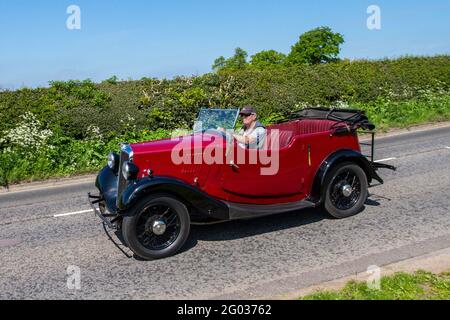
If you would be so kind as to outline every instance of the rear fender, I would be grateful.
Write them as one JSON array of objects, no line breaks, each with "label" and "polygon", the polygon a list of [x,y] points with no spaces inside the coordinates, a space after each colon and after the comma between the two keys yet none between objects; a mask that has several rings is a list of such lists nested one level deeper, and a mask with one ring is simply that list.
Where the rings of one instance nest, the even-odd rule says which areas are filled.
[{"label": "rear fender", "polygon": [[376,180],[382,184],[384,183],[382,178],[376,173],[376,169],[370,161],[360,153],[354,150],[348,149],[343,149],[345,150],[340,150],[330,155],[327,159],[323,161],[319,169],[316,174],[314,179],[310,197],[311,201],[318,203],[321,203],[323,200],[322,193],[327,175],[331,170],[332,168],[341,163],[345,162],[349,162],[354,163],[361,167],[364,171],[367,177],[369,185],[373,180]]},{"label": "rear fender", "polygon": [[131,214],[132,210],[130,210],[138,201],[153,194],[158,194],[160,193],[173,195],[192,208],[195,213],[206,218],[211,218],[225,220],[229,220],[229,214],[227,206],[222,202],[211,197],[196,187],[188,184],[180,180],[169,177],[163,177],[150,177],[144,178],[128,186],[121,195],[120,204],[121,213],[125,215]]}]

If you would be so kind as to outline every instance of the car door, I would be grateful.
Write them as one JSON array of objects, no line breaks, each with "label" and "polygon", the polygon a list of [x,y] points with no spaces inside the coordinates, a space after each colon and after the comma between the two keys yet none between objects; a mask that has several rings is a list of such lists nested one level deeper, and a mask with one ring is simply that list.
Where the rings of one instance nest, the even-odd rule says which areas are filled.
[{"label": "car door", "polygon": [[[296,195],[304,192],[304,173],[307,161],[307,153],[305,146],[301,144],[298,139],[293,139],[289,146],[284,147],[278,150],[262,150],[244,149],[234,142],[234,153],[233,157],[227,157],[226,164],[222,166],[221,185],[224,191],[236,195],[243,197],[279,197]],[[242,155],[245,155],[245,161],[243,161]]]}]

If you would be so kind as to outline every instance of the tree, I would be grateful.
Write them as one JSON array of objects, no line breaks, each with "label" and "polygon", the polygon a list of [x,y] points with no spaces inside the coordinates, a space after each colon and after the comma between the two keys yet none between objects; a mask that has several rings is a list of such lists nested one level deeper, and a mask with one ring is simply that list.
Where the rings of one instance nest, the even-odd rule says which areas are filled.
[{"label": "tree", "polygon": [[301,35],[299,41],[293,46],[291,51],[287,58],[288,64],[317,64],[330,62],[338,60],[338,56],[340,52],[340,45],[344,43],[343,35],[334,32],[328,27],[320,27],[309,31]]},{"label": "tree", "polygon": [[118,77],[114,75],[109,78],[103,81],[103,83],[114,84],[114,85],[117,84],[118,80]]},{"label": "tree", "polygon": [[282,53],[278,52],[274,50],[269,50],[267,51],[262,51],[256,54],[251,57],[252,58],[250,64],[254,67],[260,69],[264,69],[271,66],[281,65],[285,60],[286,59],[286,55]]},{"label": "tree", "polygon": [[214,71],[231,70],[235,70],[242,69],[246,67],[248,63],[247,62],[248,53],[244,50],[240,48],[236,48],[235,50],[235,54],[231,57],[227,59],[226,59],[222,56],[216,59],[212,67]]},{"label": "tree", "polygon": [[227,67],[234,69],[243,69],[247,65],[247,61],[248,53],[244,50],[240,48],[236,48],[234,56],[229,59],[227,63]]},{"label": "tree", "polygon": [[221,56],[215,60],[213,64],[212,68],[214,71],[218,71],[222,69],[226,66],[226,61],[225,57]]}]

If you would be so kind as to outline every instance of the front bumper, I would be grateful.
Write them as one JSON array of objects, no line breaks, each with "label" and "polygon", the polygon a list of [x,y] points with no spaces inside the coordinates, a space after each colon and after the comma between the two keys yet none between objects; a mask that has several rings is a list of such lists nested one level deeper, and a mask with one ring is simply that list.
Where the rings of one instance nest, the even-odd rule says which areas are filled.
[{"label": "front bumper", "polygon": [[118,223],[121,219],[121,216],[118,212],[116,202],[117,204],[117,185],[118,177],[112,172],[110,168],[106,166],[99,173],[96,179],[95,185],[99,191],[99,195],[94,195],[88,192],[88,201],[94,212],[109,228],[118,229]]},{"label": "front bumper", "polygon": [[90,204],[90,205],[94,212],[109,228],[113,229],[117,229],[117,223],[121,217],[117,214],[112,214],[106,213],[105,202],[105,198],[104,200],[103,196],[97,195],[92,195],[89,191],[88,196],[88,200]]}]

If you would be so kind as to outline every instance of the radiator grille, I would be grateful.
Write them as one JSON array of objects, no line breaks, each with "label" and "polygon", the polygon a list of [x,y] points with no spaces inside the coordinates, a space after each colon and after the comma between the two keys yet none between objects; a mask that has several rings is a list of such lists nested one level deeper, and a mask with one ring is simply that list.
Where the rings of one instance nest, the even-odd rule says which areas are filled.
[{"label": "radiator grille", "polygon": [[121,147],[120,158],[118,174],[118,179],[117,198],[117,202],[116,204],[119,209],[120,207],[120,201],[122,193],[125,189],[127,185],[127,182],[122,173],[122,167],[124,162],[131,161],[132,159],[132,151],[131,147],[127,144],[122,144]]}]

